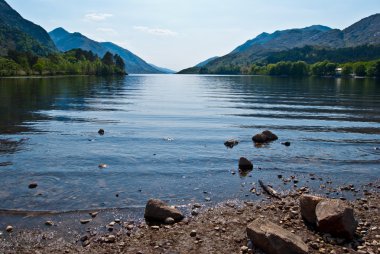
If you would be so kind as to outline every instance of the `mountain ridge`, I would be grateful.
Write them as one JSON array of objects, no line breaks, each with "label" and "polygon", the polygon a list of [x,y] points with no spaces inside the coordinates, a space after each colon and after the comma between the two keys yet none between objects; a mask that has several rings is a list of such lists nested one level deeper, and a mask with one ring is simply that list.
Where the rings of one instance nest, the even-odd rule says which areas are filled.
[{"label": "mountain ridge", "polygon": [[[380,14],[377,13],[362,19],[342,30],[336,29],[321,25],[314,25],[302,28],[297,28],[282,30],[278,30],[272,33],[264,32],[240,45],[227,54],[211,61],[202,67],[202,71],[208,70],[211,73],[218,69],[228,65],[243,66],[249,63],[261,62],[265,62],[268,57],[275,53],[288,51],[297,48],[302,48],[306,46],[311,46],[320,48],[333,49],[352,47],[356,47],[364,45],[375,45],[380,44]],[[184,70],[189,71],[196,71],[200,70],[199,66],[195,66]]]},{"label": "mountain ridge", "polygon": [[100,57],[103,57],[107,50],[113,54],[117,54],[121,56],[125,63],[127,72],[133,74],[159,74],[168,73],[157,67],[153,66],[142,59],[130,51],[114,43],[110,42],[99,42],[89,38],[79,32],[75,32],[71,33],[61,27],[59,27],[48,33],[60,51],[67,51],[75,48],[79,48],[93,52]]}]

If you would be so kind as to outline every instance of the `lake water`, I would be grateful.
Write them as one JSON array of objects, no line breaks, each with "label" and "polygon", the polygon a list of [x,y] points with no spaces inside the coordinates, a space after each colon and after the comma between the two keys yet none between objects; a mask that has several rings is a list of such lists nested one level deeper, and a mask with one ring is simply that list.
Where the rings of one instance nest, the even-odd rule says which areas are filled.
[{"label": "lake water", "polygon": [[[203,202],[209,197],[213,203],[229,199],[254,199],[258,197],[249,191],[260,179],[280,190],[287,191],[293,188],[293,184],[284,185],[277,177],[278,173],[288,177],[295,175],[299,180],[299,186],[310,185],[315,191],[319,191],[319,185],[330,179],[339,184],[353,183],[360,184],[380,178],[380,141],[380,81],[365,79],[295,79],[254,76],[141,75],[107,79],[92,77],[18,78],[0,79],[0,209],[41,210],[65,211],[101,208],[142,208],[150,197],[161,198],[173,204],[185,204],[196,201]],[[279,140],[262,147],[255,147],[250,137],[267,129],[279,135]],[[248,176],[234,175],[231,171],[237,171],[238,160],[242,155],[253,161],[254,169]],[[223,144],[230,137],[241,141],[238,146],[228,150]],[[310,180],[309,173],[314,173],[323,180]],[[38,182],[38,188],[28,189],[29,182]],[[101,127],[106,131],[102,137],[97,133]],[[290,148],[280,144],[285,141],[291,142]],[[108,168],[97,168],[100,163],[108,164]]]}]

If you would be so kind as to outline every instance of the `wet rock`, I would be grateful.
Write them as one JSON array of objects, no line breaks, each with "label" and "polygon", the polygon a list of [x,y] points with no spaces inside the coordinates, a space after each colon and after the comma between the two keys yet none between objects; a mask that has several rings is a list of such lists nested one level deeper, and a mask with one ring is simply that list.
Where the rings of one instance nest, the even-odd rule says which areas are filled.
[{"label": "wet rock", "polygon": [[156,199],[150,199],[147,203],[146,205],[144,217],[148,220],[159,221],[163,222],[169,217],[173,218],[175,221],[179,221],[183,219],[184,217],[182,213],[177,209],[173,207],[168,206],[166,203],[160,200]]},{"label": "wet rock", "polygon": [[253,169],[253,165],[251,161],[250,161],[244,157],[241,157],[239,160],[239,161],[238,165],[240,170],[244,171],[248,171]]},{"label": "wet rock", "polygon": [[100,168],[106,168],[109,166],[106,164],[102,163],[97,166]]},{"label": "wet rock", "polygon": [[37,187],[39,185],[35,182],[31,182],[33,183],[30,183],[28,187],[31,189],[33,189]]},{"label": "wet rock", "polygon": [[288,142],[282,142],[281,144],[285,146],[290,146],[291,144],[291,143],[287,141]]},{"label": "wet rock", "polygon": [[358,223],[355,219],[353,209],[349,206],[344,201],[340,200],[327,199],[322,201],[317,204],[316,208],[316,212],[317,226],[319,231],[329,233],[334,236],[340,237],[348,239],[353,239],[355,231],[357,227]]},{"label": "wet rock", "polygon": [[255,245],[269,254],[308,254],[308,246],[304,243],[300,237],[277,225],[267,220],[259,218],[254,221],[247,226],[247,233],[248,237]]},{"label": "wet rock", "polygon": [[267,136],[261,133],[262,134],[257,134],[252,137],[252,140],[256,143],[264,143],[268,141]]},{"label": "wet rock", "polygon": [[309,223],[315,225],[316,223],[316,212],[315,214],[316,207],[319,202],[323,200],[323,198],[321,197],[305,194],[303,194],[300,198],[300,209],[302,218]]},{"label": "wet rock", "polygon": [[12,232],[14,228],[12,227],[14,226],[8,225],[6,228],[6,232]]},{"label": "wet rock", "polygon": [[104,135],[105,133],[104,129],[99,129],[98,132],[99,135]]},{"label": "wet rock", "polygon": [[261,134],[257,134],[252,137],[253,142],[258,143],[264,143],[274,141],[278,139],[277,135],[268,130],[265,131],[264,130]]},{"label": "wet rock", "polygon": [[238,140],[230,139],[232,140],[228,140],[224,142],[224,145],[229,148],[233,148],[234,146],[238,145],[239,141]]}]

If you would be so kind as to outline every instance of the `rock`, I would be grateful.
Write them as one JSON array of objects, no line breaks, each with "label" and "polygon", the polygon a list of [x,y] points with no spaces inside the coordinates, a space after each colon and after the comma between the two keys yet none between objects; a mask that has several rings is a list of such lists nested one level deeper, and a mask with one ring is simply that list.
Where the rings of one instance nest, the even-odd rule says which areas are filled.
[{"label": "rock", "polygon": [[28,187],[31,189],[35,188],[39,185],[35,182],[31,182],[33,183],[30,183]]},{"label": "rock", "polygon": [[47,226],[52,226],[55,224],[51,221],[46,221],[45,224]]},{"label": "rock", "polygon": [[148,220],[159,221],[163,222],[169,217],[173,218],[175,221],[179,221],[183,219],[184,217],[182,213],[177,209],[173,207],[168,206],[166,203],[160,200],[156,199],[150,199],[147,203],[146,205],[144,217]]},{"label": "rock", "polygon": [[81,219],[80,222],[82,224],[86,224],[90,222],[92,220],[88,219]]},{"label": "rock", "polygon": [[316,215],[315,210],[318,203],[324,199],[321,197],[310,195],[305,194],[300,197],[300,209],[302,218],[309,223],[315,225],[316,223]]},{"label": "rock", "polygon": [[199,210],[196,208],[192,210],[191,213],[192,216],[198,216],[199,214]]},{"label": "rock", "polygon": [[105,241],[108,243],[114,243],[116,240],[116,236],[114,235],[109,235],[106,239]]},{"label": "rock", "polygon": [[317,204],[316,209],[316,214],[317,224],[318,230],[322,232],[329,233],[334,236],[339,237],[345,238],[350,240],[353,239],[355,231],[359,223],[355,219],[353,209],[345,202],[341,200],[335,199],[328,199],[322,201]]},{"label": "rock", "polygon": [[12,232],[13,230],[13,226],[9,225],[6,227],[6,232]]},{"label": "rock", "polygon": [[89,215],[93,218],[95,218],[98,214],[98,212],[90,212]]},{"label": "rock", "polygon": [[190,233],[191,238],[192,237],[196,237],[197,233],[197,231],[196,230],[192,230]]},{"label": "rock", "polygon": [[243,157],[242,156],[239,160],[239,164],[238,165],[240,170],[244,171],[248,171],[253,169],[253,165],[252,162],[247,159]]},{"label": "rock", "polygon": [[98,132],[99,135],[104,135],[105,133],[104,129],[99,129]]},{"label": "rock", "polygon": [[228,140],[224,142],[224,145],[229,148],[233,148],[234,146],[238,145],[239,141],[238,140],[230,139],[232,140]]},{"label": "rock", "polygon": [[167,217],[164,222],[166,224],[170,224],[168,225],[173,224],[175,223],[175,220],[171,217]]},{"label": "rock", "polygon": [[287,141],[288,142],[282,142],[281,144],[285,145],[286,146],[290,146],[291,144],[291,143]]},{"label": "rock", "polygon": [[102,163],[97,166],[100,168],[106,168],[109,166],[106,164]]},{"label": "rock", "polygon": [[278,136],[271,132],[272,131],[266,130],[261,133],[263,134],[267,137],[268,141],[274,141],[278,139]]},{"label": "rock", "polygon": [[252,137],[252,140],[256,143],[264,143],[268,141],[268,140],[267,136],[261,133],[262,134],[256,134],[256,135]]},{"label": "rock", "polygon": [[259,218],[254,221],[247,226],[247,234],[249,239],[258,247],[264,251],[269,254],[308,254],[308,246],[304,243],[300,237],[277,225],[265,219]]},{"label": "rock", "polygon": [[267,130],[265,131],[264,131],[260,134],[256,134],[256,135],[252,137],[253,142],[258,143],[264,143],[274,141],[278,139],[277,135],[268,130]]}]

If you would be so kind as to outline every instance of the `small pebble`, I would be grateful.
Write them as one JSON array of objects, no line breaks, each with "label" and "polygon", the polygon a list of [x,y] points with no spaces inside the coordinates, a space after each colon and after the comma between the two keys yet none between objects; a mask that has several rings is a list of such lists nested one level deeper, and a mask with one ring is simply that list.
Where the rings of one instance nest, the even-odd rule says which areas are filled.
[{"label": "small pebble", "polygon": [[192,237],[196,237],[197,233],[197,231],[196,230],[192,230],[190,233],[191,238]]},{"label": "small pebble", "polygon": [[90,222],[92,220],[88,219],[81,219],[80,222],[82,224],[86,224]]},{"label": "small pebble", "polygon": [[13,226],[9,225],[6,227],[6,231],[8,232],[12,232],[13,230]]},{"label": "small pebble", "polygon": [[53,226],[55,224],[51,221],[47,221],[46,220],[45,225],[49,226]]}]

